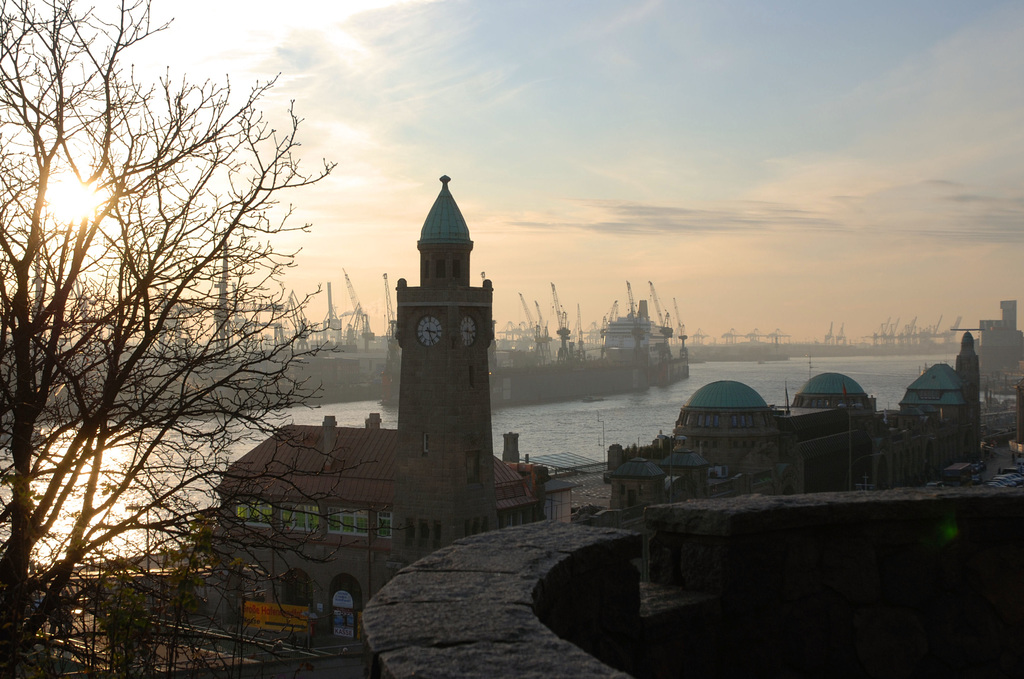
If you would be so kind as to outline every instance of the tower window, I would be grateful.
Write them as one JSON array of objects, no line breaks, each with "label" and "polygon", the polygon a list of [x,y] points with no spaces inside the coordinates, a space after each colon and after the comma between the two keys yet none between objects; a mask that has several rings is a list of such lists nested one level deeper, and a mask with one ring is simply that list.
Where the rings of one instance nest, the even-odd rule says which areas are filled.
[{"label": "tower window", "polygon": [[437,259],[435,263],[435,278],[444,278],[446,274],[445,260],[441,259]]},{"label": "tower window", "polygon": [[452,262],[452,277],[457,279],[461,278],[461,259],[454,259]]},{"label": "tower window", "polygon": [[429,451],[429,434],[424,431],[422,441],[422,455],[426,456]]},{"label": "tower window", "polygon": [[435,549],[441,546],[441,521],[435,521],[433,528],[433,541]]},{"label": "tower window", "polygon": [[419,542],[421,546],[425,546],[429,538],[429,526],[427,521],[421,519],[419,522]]},{"label": "tower window", "polygon": [[421,273],[421,278],[425,280],[430,278],[429,271],[430,271],[429,262],[427,259],[422,260]]}]

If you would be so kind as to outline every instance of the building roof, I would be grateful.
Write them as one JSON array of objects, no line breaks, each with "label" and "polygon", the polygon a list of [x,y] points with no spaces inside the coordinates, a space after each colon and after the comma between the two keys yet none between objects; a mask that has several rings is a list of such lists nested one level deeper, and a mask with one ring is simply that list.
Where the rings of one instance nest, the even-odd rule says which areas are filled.
[{"label": "building roof", "polygon": [[929,367],[924,373],[908,386],[904,397],[900,402],[901,407],[909,406],[966,405],[962,389],[963,383],[956,371],[946,363],[938,363]]},{"label": "building roof", "polygon": [[742,383],[729,380],[723,380],[710,383],[697,390],[685,404],[684,408],[700,408],[714,410],[743,409],[767,409],[767,405],[763,398],[752,388]]},{"label": "building roof", "polygon": [[528,480],[517,471],[508,465],[495,458],[494,473],[496,507],[498,511],[508,510],[526,506],[540,502],[530,490]]},{"label": "building roof", "polygon": [[467,224],[448,188],[449,177],[445,175],[440,178],[443,186],[424,222],[418,244],[459,244],[472,245]]},{"label": "building roof", "polygon": [[341,499],[356,504],[391,504],[394,495],[395,451],[397,444],[397,431],[387,429],[335,427],[335,444],[328,455],[323,455],[324,425],[292,425],[282,427],[231,465],[222,484],[222,489],[272,501],[316,501],[320,499]]},{"label": "building roof", "polygon": [[636,457],[623,464],[610,474],[611,478],[653,478],[665,476],[665,472],[653,461],[640,457]]},{"label": "building roof", "polygon": [[826,372],[815,376],[808,380],[799,390],[798,394],[811,395],[841,395],[845,393],[849,395],[862,395],[866,393],[861,386],[853,379],[840,373]]},{"label": "building roof", "polygon": [[[335,444],[329,455],[323,455],[324,425],[286,425],[229,466],[220,487],[221,493],[257,498],[271,502],[313,503],[324,501],[354,506],[391,506],[394,501],[394,480],[398,433],[393,429],[358,427],[335,427]],[[538,502],[527,480],[492,455],[498,510]]]},{"label": "building roof", "polygon": [[691,450],[674,452],[657,463],[663,470],[674,469],[710,466],[710,463],[698,453]]}]

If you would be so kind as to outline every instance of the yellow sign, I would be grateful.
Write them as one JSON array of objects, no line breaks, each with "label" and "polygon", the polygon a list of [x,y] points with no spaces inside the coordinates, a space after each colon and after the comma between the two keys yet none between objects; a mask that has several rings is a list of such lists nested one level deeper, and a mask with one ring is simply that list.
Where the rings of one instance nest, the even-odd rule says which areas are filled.
[{"label": "yellow sign", "polygon": [[278,604],[274,603],[255,602],[245,601],[244,606],[244,621],[247,626],[263,629],[286,631],[306,632],[308,627],[308,608],[304,606]]}]

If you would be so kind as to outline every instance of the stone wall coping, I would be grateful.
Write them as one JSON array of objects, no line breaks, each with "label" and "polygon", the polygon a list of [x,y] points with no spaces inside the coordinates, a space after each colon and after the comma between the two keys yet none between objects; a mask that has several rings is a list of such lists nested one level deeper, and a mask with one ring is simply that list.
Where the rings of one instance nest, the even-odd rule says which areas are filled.
[{"label": "stone wall coping", "polygon": [[403,569],[371,599],[363,615],[363,627],[371,658],[370,677],[383,679],[402,677],[478,677],[488,679],[504,676],[514,667],[517,679],[536,677],[628,677],[571,643],[556,636],[538,617],[538,609],[552,604],[574,579],[640,556],[641,536],[628,531],[542,522],[490,532],[459,540]]},{"label": "stone wall coping", "polygon": [[725,537],[766,533],[827,525],[866,524],[874,522],[928,520],[954,515],[960,518],[1023,518],[1024,510],[1020,488],[980,488],[898,489],[883,491],[861,491],[782,496],[747,495],[735,498],[688,501],[669,505],[646,506],[644,518],[647,529],[667,533]]}]

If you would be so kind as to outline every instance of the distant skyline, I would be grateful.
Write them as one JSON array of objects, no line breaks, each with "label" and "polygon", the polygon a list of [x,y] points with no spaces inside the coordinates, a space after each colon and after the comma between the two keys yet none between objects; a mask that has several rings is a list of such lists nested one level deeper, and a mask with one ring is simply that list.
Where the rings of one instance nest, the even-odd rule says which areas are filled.
[{"label": "distant skyline", "polygon": [[[376,333],[384,332],[384,275],[418,284],[418,232],[446,173],[474,240],[473,268],[494,281],[497,325],[525,320],[518,294],[539,302],[550,318],[552,281],[573,327],[578,303],[586,326],[606,314],[616,299],[625,311],[627,279],[639,300],[653,280],[664,308],[677,303],[689,334],[783,330],[796,340],[821,340],[832,322],[852,340],[873,334],[885,320],[949,325],[960,315],[966,328],[1000,315],[999,300],[1024,298],[1024,49],[1024,5],[1018,2],[907,1],[846,3],[792,2],[473,2],[466,0],[283,3],[179,0],[155,5],[156,22],[174,19],[171,28],[128,57],[145,77],[225,80],[237,91],[279,74],[278,85],[262,107],[268,118],[284,125],[290,100],[301,118],[304,159],[311,169],[324,157],[339,164],[323,185],[287,196],[313,230],[279,245],[302,250],[284,286],[302,294],[333,281],[338,311],[349,309],[342,268],[348,272]],[[326,315],[325,294],[308,311],[314,321]]]}]

